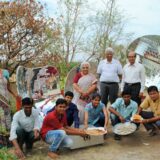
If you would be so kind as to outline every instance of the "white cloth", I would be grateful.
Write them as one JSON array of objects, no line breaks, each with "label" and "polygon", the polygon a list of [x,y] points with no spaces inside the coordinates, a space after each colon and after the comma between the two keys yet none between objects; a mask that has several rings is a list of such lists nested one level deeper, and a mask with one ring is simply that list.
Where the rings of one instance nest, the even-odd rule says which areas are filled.
[{"label": "white cloth", "polygon": [[136,62],[132,65],[129,64],[131,63],[128,63],[124,66],[123,71],[122,80],[121,91],[123,91],[124,85],[126,83],[136,83],[140,82],[141,83],[141,87],[140,92],[143,92],[145,88],[145,70],[143,65],[139,63]]},{"label": "white cloth", "polygon": [[122,75],[122,66],[119,61],[113,58],[111,62],[108,62],[107,59],[100,61],[100,62],[97,69],[97,73],[100,74],[100,82],[117,82],[118,84],[119,80],[119,76],[117,75]]},{"label": "white cloth", "polygon": [[40,125],[39,121],[40,123],[39,116],[39,111],[36,109],[32,108],[32,112],[30,116],[28,118],[25,114],[23,109],[15,113],[15,115],[13,117],[13,122],[12,120],[10,135],[9,140],[11,141],[17,138],[16,130],[18,126],[19,127],[23,129],[28,132],[29,132],[35,129],[40,130]]}]

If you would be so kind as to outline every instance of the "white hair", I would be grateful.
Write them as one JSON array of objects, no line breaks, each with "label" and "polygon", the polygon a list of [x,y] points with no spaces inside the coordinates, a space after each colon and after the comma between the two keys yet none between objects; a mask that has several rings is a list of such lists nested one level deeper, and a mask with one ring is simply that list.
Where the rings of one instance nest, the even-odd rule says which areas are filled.
[{"label": "white hair", "polygon": [[114,54],[114,52],[113,48],[109,47],[107,49],[106,47],[105,53],[111,52],[110,53]]},{"label": "white hair", "polygon": [[88,65],[88,66],[90,70],[90,63],[85,61],[81,63],[80,68],[81,70],[84,65]]}]

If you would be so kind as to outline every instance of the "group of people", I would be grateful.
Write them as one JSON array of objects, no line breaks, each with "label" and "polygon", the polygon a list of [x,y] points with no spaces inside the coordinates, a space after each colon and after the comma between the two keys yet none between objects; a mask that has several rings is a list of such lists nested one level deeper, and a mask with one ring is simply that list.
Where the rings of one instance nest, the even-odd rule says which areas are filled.
[{"label": "group of people", "polygon": [[[160,95],[156,86],[150,86],[147,90],[148,94],[142,103],[140,98],[143,96],[143,92],[145,88],[145,71],[143,65],[135,61],[136,55],[133,51],[128,53],[128,63],[123,68],[119,61],[113,58],[114,50],[111,48],[106,48],[106,58],[99,63],[97,70],[98,78],[90,72],[90,64],[87,62],[83,62],[80,67],[80,71],[77,72],[73,80],[73,92],[69,91],[65,92],[64,98],[58,98],[54,107],[50,110],[48,112],[43,121],[42,127],[39,126],[38,111],[34,107],[34,102],[32,98],[27,97],[22,100],[22,109],[14,114],[12,121],[9,140],[11,141],[15,148],[15,152],[18,158],[25,159],[23,144],[25,144],[27,150],[32,149],[33,143],[41,138],[49,145],[49,149],[48,156],[54,159],[59,156],[57,153],[61,147],[65,147],[69,148],[73,145],[73,141],[69,135],[74,135],[81,136],[86,139],[90,137],[85,130],[89,127],[103,127],[106,131],[109,120],[110,119],[112,126],[114,126],[119,123],[124,123],[128,121],[136,124],[138,128],[141,122],[143,124],[151,136],[156,135],[158,130],[160,129]],[[141,115],[143,119],[138,122],[130,119],[135,115]],[[0,110],[3,110],[3,115],[10,114],[5,111],[8,106],[1,105]],[[118,97],[119,87],[120,80],[121,82],[121,96]],[[114,135],[115,140],[120,140],[121,136],[117,134]],[[0,116],[0,124],[2,127],[2,120]],[[0,129],[0,139],[3,134]],[[109,99],[110,102],[109,107],[107,107]],[[100,83],[100,87],[98,87],[98,83]],[[5,120],[6,125],[8,121]],[[110,114],[107,114],[109,110]]]}]

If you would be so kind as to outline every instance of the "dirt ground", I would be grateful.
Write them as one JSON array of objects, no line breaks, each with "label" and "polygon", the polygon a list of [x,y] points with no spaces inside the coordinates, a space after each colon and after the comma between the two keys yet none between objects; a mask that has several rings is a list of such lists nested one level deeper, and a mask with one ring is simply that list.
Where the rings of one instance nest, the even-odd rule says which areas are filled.
[{"label": "dirt ground", "polygon": [[[160,152],[159,147],[160,149],[160,134],[152,137],[148,136],[148,135],[143,126],[141,126],[139,130],[135,132],[135,133],[128,136],[123,136],[121,141],[115,141],[113,138],[113,132],[112,134],[111,128],[109,128],[109,132],[107,136],[103,145],[99,145],[80,149],[72,150],[65,150],[61,151],[58,160],[110,160],[151,160],[151,159],[155,160],[159,160]],[[47,156],[48,146],[43,142],[41,141],[36,143],[31,154],[27,156],[27,160],[52,160]]]}]

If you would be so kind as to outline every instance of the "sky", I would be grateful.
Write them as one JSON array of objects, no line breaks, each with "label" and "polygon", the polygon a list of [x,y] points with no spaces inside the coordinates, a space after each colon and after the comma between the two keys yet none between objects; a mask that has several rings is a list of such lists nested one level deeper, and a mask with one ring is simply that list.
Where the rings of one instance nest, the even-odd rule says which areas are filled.
[{"label": "sky", "polygon": [[[134,33],[133,38],[135,39],[144,35],[148,35],[152,34],[160,35],[160,9],[159,0],[116,0],[116,4],[117,4],[119,9],[122,10],[125,15],[125,18],[127,18],[127,22],[125,26],[125,32],[128,33]],[[47,4],[48,12],[49,16],[54,17],[54,15],[56,7],[56,0],[39,0],[42,2]],[[88,0],[90,8],[93,8],[93,10],[98,8],[99,10],[102,6],[102,4],[97,0]],[[95,4],[96,2],[96,6]]]}]

